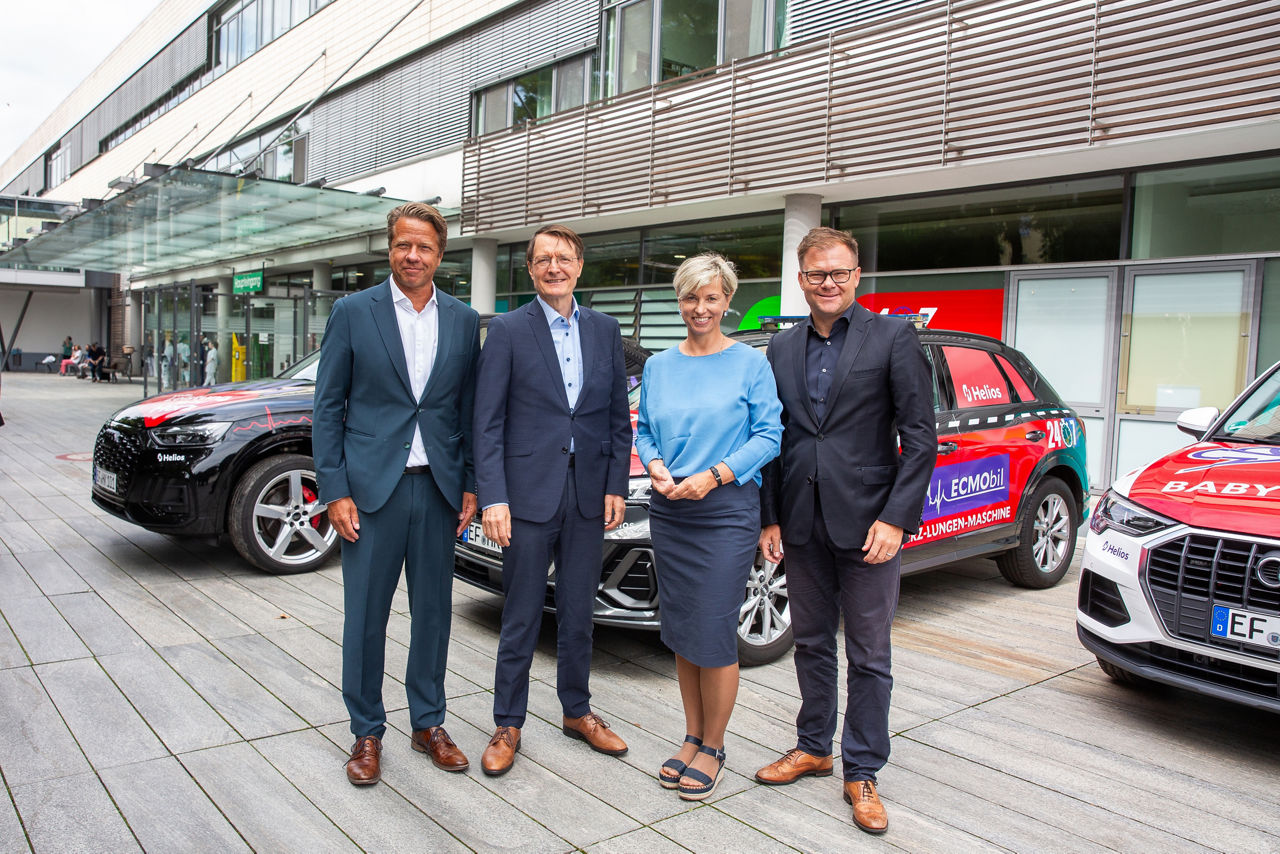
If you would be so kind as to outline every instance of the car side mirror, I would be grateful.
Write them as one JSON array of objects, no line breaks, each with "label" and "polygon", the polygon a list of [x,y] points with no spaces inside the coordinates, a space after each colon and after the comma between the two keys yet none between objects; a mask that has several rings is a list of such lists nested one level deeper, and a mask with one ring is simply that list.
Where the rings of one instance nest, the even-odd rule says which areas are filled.
[{"label": "car side mirror", "polygon": [[1215,407],[1207,406],[1190,409],[1183,412],[1177,418],[1177,428],[1199,440],[1205,434],[1209,427],[1219,417],[1220,411]]}]

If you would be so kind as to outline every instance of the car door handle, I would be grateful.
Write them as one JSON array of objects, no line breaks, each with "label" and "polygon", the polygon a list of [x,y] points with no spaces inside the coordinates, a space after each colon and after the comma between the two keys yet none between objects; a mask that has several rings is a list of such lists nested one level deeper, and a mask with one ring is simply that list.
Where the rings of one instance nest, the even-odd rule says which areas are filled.
[{"label": "car door handle", "polygon": [[938,443],[937,452],[940,455],[946,455],[955,452],[959,448],[958,443],[952,442],[944,442],[942,443]]},{"label": "car door handle", "polygon": [[1041,430],[1031,430],[1026,435],[1027,439],[1033,442],[1038,442],[1044,439],[1046,435],[1045,431]]}]

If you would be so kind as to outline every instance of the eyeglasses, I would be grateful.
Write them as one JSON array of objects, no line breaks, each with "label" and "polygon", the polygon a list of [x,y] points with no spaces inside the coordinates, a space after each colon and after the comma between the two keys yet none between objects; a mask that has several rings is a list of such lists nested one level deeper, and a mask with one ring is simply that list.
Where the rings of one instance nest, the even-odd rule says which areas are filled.
[{"label": "eyeglasses", "polygon": [[554,256],[540,256],[534,259],[530,262],[530,266],[538,270],[545,270],[549,268],[553,261],[561,268],[565,268],[569,267],[579,260],[577,257],[561,255]]},{"label": "eyeglasses", "polygon": [[849,281],[854,271],[853,269],[836,269],[831,271],[817,270],[800,271],[810,285],[821,286],[829,275],[834,284],[843,284]]}]

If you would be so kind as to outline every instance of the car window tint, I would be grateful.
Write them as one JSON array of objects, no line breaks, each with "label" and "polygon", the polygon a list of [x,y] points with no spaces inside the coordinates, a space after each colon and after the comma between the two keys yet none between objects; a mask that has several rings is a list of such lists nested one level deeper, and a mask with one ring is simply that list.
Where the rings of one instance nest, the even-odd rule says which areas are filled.
[{"label": "car window tint", "polygon": [[1009,362],[1006,358],[999,354],[995,354],[996,360],[1004,370],[1005,375],[1011,382],[1019,400],[1023,402],[1031,402],[1036,398],[1025,379]]},{"label": "car window tint", "polygon": [[933,348],[925,346],[924,350],[930,366],[933,403],[934,410],[937,412],[943,408],[937,365],[935,361]]},{"label": "car window tint", "polygon": [[1008,384],[987,351],[974,348],[945,345],[942,349],[950,373],[956,397],[957,408],[961,410],[985,406],[1006,405],[1012,402]]}]

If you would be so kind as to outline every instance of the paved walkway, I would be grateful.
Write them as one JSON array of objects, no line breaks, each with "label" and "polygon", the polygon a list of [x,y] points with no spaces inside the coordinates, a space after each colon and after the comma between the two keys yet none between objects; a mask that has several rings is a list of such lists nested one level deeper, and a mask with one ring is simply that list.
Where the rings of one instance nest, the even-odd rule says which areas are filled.
[{"label": "paved walkway", "polygon": [[403,592],[391,620],[386,695],[391,714],[381,785],[356,790],[341,770],[350,740],[340,693],[341,574],[337,564],[310,575],[275,578],[247,568],[230,549],[154,535],[101,513],[89,502],[90,454],[98,425],[116,408],[140,396],[141,384],[98,385],[43,375],[5,374],[0,408],[9,424],[0,429],[0,707],[0,851],[456,851],[731,852],[892,850],[925,851],[1280,851],[1280,718],[1170,690],[1132,690],[1111,684],[1074,639],[1075,572],[1052,591],[1015,591],[986,560],[905,580],[895,632],[894,756],[880,778],[892,825],[885,838],[868,837],[853,827],[835,777],[771,789],[752,782],[753,770],[794,744],[795,678],[791,659],[745,671],[727,745],[729,776],[710,803],[691,807],[657,786],[652,775],[683,735],[673,663],[654,634],[597,628],[593,704],[632,746],[622,760],[603,757],[560,734],[550,627],[534,664],[532,712],[516,767],[498,780],[478,774],[478,760],[491,729],[490,703],[500,601],[460,583],[455,586],[447,727],[474,764],[465,775],[444,774],[410,749],[402,681],[409,623]]}]

